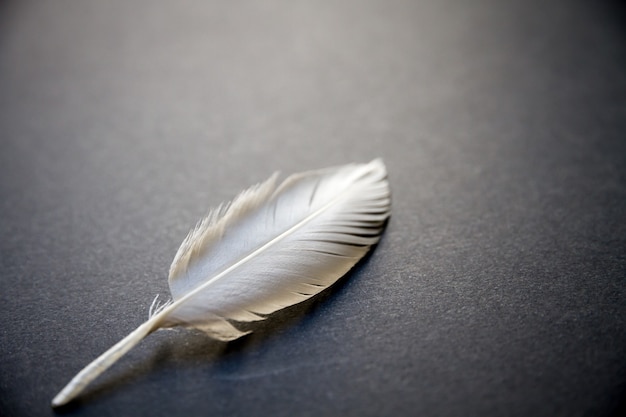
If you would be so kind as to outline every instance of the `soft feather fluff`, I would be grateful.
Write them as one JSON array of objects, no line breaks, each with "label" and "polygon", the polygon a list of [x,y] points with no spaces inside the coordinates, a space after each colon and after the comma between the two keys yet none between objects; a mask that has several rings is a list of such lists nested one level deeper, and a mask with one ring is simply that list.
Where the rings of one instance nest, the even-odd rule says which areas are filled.
[{"label": "soft feather fluff", "polygon": [[65,404],[81,392],[85,386],[146,336],[157,329],[178,326],[200,329],[216,340],[229,341],[247,334],[236,327],[236,323],[263,320],[269,314],[307,299],[325,289],[342,276],[378,241],[390,212],[390,194],[384,163],[378,159],[366,164],[355,164],[292,175],[276,186],[277,175],[243,192],[230,203],[216,208],[191,231],[179,249],[170,268],[169,279],[172,301],[151,311],[150,319],[80,372],[53,400],[53,407]]}]

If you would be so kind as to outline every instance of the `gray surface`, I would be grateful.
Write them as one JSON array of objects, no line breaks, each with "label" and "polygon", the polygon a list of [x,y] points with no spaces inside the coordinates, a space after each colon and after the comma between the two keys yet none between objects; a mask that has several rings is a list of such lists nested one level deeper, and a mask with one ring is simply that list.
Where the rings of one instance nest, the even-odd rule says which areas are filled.
[{"label": "gray surface", "polygon": [[278,169],[287,173],[383,156],[388,166],[394,197],[393,217],[377,250],[334,289],[265,323],[256,335],[225,346],[193,332],[178,331],[153,334],[89,388],[79,402],[56,413],[66,415],[477,416],[604,416],[619,412],[626,385],[625,245],[626,231],[626,54],[624,9],[616,3],[572,1],[464,1],[103,2],[96,1],[2,2],[0,15],[0,415],[50,415],[49,401],[74,373],[141,323],[155,294],[167,295],[166,270],[187,229],[208,209]]}]

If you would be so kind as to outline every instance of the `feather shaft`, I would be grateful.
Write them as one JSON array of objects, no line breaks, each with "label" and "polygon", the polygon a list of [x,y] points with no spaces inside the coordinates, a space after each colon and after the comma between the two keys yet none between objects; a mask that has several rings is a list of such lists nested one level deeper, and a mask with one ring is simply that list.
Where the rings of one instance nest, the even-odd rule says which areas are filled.
[{"label": "feather shaft", "polygon": [[347,272],[379,239],[390,213],[390,194],[384,163],[378,159],[366,164],[355,164],[292,175],[276,186],[276,176],[239,194],[233,201],[214,210],[191,231],[181,245],[170,268],[169,283],[173,301],[160,305],[156,297],[150,307],[149,319],[78,373],[52,401],[54,407],[66,404],[82,392],[86,386],[154,330],[178,326],[199,329],[220,342],[234,340],[250,332],[237,329],[236,323],[264,320],[269,314],[308,299],[331,285]]},{"label": "feather shaft", "polygon": [[66,404],[82,392],[87,385],[112,365],[148,335],[158,328],[158,325],[162,317],[160,315],[156,315],[137,328],[127,336],[97,358],[79,372],[59,393],[52,401],[52,406],[55,407],[61,406]]}]

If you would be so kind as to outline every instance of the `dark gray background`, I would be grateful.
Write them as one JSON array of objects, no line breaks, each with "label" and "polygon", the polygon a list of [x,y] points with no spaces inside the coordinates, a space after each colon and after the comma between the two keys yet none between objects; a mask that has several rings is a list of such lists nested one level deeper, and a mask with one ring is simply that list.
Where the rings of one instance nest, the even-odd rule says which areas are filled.
[{"label": "dark gray background", "polygon": [[0,414],[10,416],[53,415],[48,402],[78,370],[145,320],[149,304],[157,293],[167,297],[167,268],[186,231],[213,206],[278,170],[286,173],[384,157],[393,190],[393,215],[378,249],[333,289],[264,323],[256,334],[226,346],[185,330],[155,333],[88,388],[80,400],[56,414],[84,416],[162,415],[357,416],[605,416],[623,412],[621,396],[626,392],[626,45],[624,8],[618,2],[596,1],[90,1],[4,1],[0,6]]}]

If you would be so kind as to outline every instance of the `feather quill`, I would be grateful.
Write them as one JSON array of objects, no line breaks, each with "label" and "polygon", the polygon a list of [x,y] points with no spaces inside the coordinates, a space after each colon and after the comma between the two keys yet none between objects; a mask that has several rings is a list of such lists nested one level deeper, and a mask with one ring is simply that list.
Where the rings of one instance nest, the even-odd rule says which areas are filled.
[{"label": "feather quill", "polygon": [[236,323],[263,320],[271,313],[305,300],[325,289],[346,273],[379,239],[390,212],[390,193],[385,166],[380,158],[365,164],[354,164],[292,175],[278,186],[276,173],[266,181],[243,192],[230,203],[213,210],[186,237],[175,256],[169,272],[169,285],[173,300],[159,307],[156,297],[151,307],[148,320],[78,373],[52,401],[53,406],[60,406],[72,400],[94,379],[154,330],[179,326],[198,329],[220,341],[234,340],[248,333],[237,328]]}]

